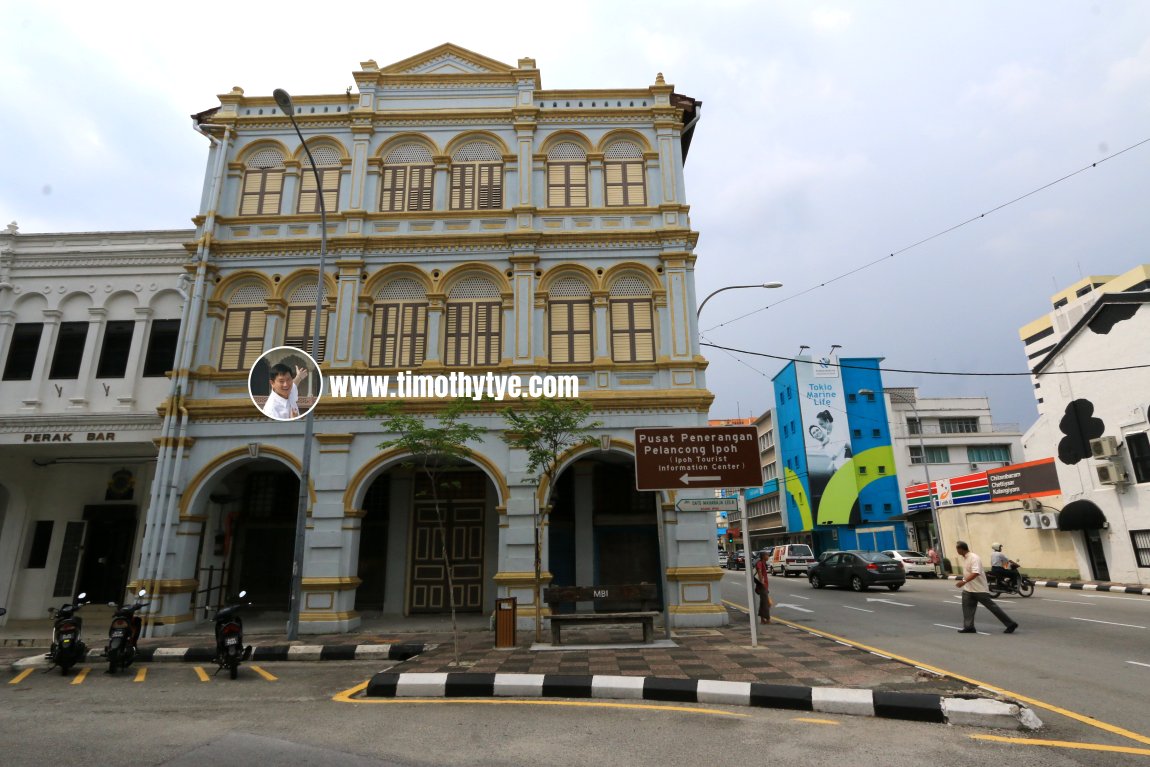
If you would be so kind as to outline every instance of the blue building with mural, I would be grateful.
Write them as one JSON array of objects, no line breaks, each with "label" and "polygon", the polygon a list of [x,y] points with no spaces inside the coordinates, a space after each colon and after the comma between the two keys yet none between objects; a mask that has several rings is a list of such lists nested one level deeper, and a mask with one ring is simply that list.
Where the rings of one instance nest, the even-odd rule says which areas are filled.
[{"label": "blue building with mural", "polygon": [[898,484],[878,358],[802,357],[790,363],[773,378],[778,440],[780,446],[788,537],[795,542],[807,542],[818,552],[834,549],[858,549],[877,550],[907,546]]}]

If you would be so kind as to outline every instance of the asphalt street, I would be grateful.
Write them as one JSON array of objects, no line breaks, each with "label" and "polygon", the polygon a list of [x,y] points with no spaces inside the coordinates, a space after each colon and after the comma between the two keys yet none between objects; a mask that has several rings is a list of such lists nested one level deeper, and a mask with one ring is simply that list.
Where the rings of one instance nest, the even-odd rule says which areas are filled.
[{"label": "asphalt street", "polygon": [[[239,680],[199,673],[192,664],[150,664],[142,678],[135,672],[110,676],[95,668],[85,676],[36,673],[0,686],[0,739],[5,767],[57,764],[146,764],[173,767],[212,764],[387,766],[391,765],[572,765],[695,767],[732,760],[739,764],[780,760],[796,767],[842,763],[916,767],[929,764],[1009,763],[1011,767],[1120,766],[1146,763],[1146,756],[1041,746],[1017,733],[869,718],[745,708],[612,701],[413,699],[336,700],[384,667],[366,662],[285,662],[243,667]],[[984,740],[988,734],[1024,742]]]},{"label": "asphalt street", "polygon": [[[1150,687],[1150,598],[1041,588],[1031,598],[1003,597],[996,601],[1021,626],[1014,635],[1004,635],[1002,624],[981,606],[976,616],[977,635],[955,633],[962,626],[961,597],[954,581],[912,578],[896,593],[883,588],[860,593],[832,587],[816,590],[804,578],[772,576],[769,583],[775,603],[774,616],[903,656],[1147,735],[1146,692]],[[727,572],[723,580],[724,598],[737,605],[746,605],[743,572]]]}]

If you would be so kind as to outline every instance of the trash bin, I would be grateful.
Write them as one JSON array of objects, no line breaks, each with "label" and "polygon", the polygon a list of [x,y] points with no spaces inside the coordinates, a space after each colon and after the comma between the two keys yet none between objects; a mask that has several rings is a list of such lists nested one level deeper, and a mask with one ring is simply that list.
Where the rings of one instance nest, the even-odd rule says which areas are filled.
[{"label": "trash bin", "polygon": [[512,648],[516,646],[516,632],[517,598],[496,598],[496,614],[495,627],[496,635],[495,648]]}]

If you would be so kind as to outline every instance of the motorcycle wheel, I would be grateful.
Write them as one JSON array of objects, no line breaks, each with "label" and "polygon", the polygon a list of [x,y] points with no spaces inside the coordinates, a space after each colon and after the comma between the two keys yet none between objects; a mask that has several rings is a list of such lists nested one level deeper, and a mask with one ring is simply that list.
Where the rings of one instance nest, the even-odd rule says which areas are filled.
[{"label": "motorcycle wheel", "polygon": [[1033,595],[1035,588],[1033,582],[1026,580],[1018,586],[1018,593],[1023,597],[1029,597]]},{"label": "motorcycle wheel", "polygon": [[111,674],[115,674],[119,667],[118,658],[114,655],[109,656],[108,673]]},{"label": "motorcycle wheel", "polygon": [[239,665],[238,662],[234,662],[229,665],[229,674],[231,679],[233,680],[237,679],[238,675],[238,669]]},{"label": "motorcycle wheel", "polygon": [[995,585],[990,585],[988,588],[991,597],[997,599],[1002,595],[1003,591]]}]

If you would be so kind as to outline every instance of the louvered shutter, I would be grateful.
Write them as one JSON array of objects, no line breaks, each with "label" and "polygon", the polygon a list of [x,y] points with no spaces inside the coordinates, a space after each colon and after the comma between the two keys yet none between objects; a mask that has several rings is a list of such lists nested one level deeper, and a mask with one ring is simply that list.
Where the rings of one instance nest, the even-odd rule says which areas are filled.
[{"label": "louvered shutter", "polygon": [[373,367],[392,367],[394,363],[394,333],[389,330],[394,326],[399,307],[394,304],[375,305],[373,312],[372,330],[369,353],[369,364]]},{"label": "louvered shutter", "polygon": [[451,176],[451,210],[465,210],[474,208],[475,193],[476,165],[457,165],[452,167]]},{"label": "louvered shutter", "polygon": [[[319,213],[315,176],[309,167],[304,167],[301,171],[301,189],[299,197],[298,213]],[[341,173],[339,168],[321,168],[319,170],[324,192],[324,204],[326,212],[335,212],[338,204],[338,197]]]},{"label": "louvered shutter", "polygon": [[430,211],[432,207],[433,174],[434,170],[433,166],[414,166],[409,169],[410,180],[407,197],[407,211]]},{"label": "louvered shutter", "polygon": [[503,205],[502,177],[503,169],[502,165],[495,164],[478,165],[479,180],[478,187],[478,209],[501,209]]},{"label": "louvered shutter", "polygon": [[447,310],[446,341],[445,357],[449,365],[470,366],[472,362],[471,348],[473,321],[474,303],[448,303]]},{"label": "louvered shutter", "polygon": [[381,186],[380,210],[384,212],[402,212],[404,208],[404,192],[407,168],[402,166],[385,166],[382,173]]},{"label": "louvered shutter", "polygon": [[284,173],[282,169],[271,169],[263,171],[263,188],[259,208],[259,214],[279,214]]},{"label": "louvered shutter", "polygon": [[250,169],[245,172],[244,178],[240,210],[240,215],[255,215],[260,212],[260,208],[264,171]]},{"label": "louvered shutter", "polygon": [[[314,306],[293,306],[288,308],[284,341],[284,345],[296,347],[312,355],[311,337],[314,329]],[[328,312],[325,310],[320,317],[320,332],[318,348],[317,362],[322,362],[325,356]]]},{"label": "louvered shutter", "polygon": [[400,345],[399,366],[412,367],[421,365],[424,360],[426,345],[427,304],[403,304],[402,309],[402,322],[400,328]]},{"label": "louvered shutter", "polygon": [[229,308],[225,316],[224,340],[222,345],[220,371],[241,370],[250,368],[262,352],[263,340],[266,323],[266,314],[262,308]]},{"label": "louvered shutter", "polygon": [[636,300],[631,303],[633,315],[634,361],[641,362],[647,362],[654,361],[653,316],[652,306],[649,300]]},{"label": "louvered shutter", "polygon": [[501,319],[501,305],[497,302],[490,303],[479,303],[475,305],[475,365],[494,365],[500,361]]}]

